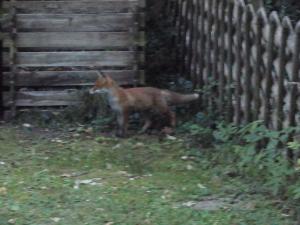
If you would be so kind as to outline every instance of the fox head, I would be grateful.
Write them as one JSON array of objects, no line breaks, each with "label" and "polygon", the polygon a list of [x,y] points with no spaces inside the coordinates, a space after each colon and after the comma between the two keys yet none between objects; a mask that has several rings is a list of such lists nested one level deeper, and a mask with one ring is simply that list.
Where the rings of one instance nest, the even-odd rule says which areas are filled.
[{"label": "fox head", "polygon": [[111,88],[115,86],[116,86],[116,84],[114,80],[108,76],[101,72],[102,73],[97,72],[99,73],[97,80],[95,82],[94,87],[92,87],[89,91],[90,94],[100,93],[104,93],[108,91]]}]

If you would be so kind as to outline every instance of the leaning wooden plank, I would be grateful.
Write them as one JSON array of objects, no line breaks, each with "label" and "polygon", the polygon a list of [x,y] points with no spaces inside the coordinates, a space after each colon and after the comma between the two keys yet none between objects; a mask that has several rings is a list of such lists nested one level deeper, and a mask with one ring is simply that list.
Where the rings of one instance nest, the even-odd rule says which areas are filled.
[{"label": "leaning wooden plank", "polygon": [[[68,86],[86,86],[93,85],[98,75],[95,71],[31,71],[33,72],[27,71],[23,71],[18,73],[16,81],[16,86],[21,87],[50,87],[59,86],[63,87]],[[131,85],[135,83],[136,79],[134,71],[130,70],[104,70],[103,72],[111,77],[115,80],[121,85]],[[4,73],[3,83],[4,87],[9,85],[9,78],[10,72]],[[141,73],[144,71],[140,71]]]},{"label": "leaning wooden plank", "polygon": [[[131,25],[133,16],[132,13],[111,13],[107,14],[45,14],[19,14],[17,22],[18,28],[21,31],[49,31],[53,32],[58,31],[102,31],[128,31]],[[142,12],[139,17],[141,21],[144,19],[144,15]]]},{"label": "leaning wooden plank", "polygon": [[[33,32],[29,33],[25,32],[23,33],[18,33],[16,43],[18,48],[41,48],[70,49],[75,49],[86,50],[101,49],[122,48],[126,48],[131,45],[133,41],[129,34],[125,32]],[[4,41],[4,46],[9,46],[9,40]]]},{"label": "leaning wooden plank", "polygon": [[[124,67],[131,66],[134,62],[134,52],[130,51],[80,51],[76,52],[18,52],[17,56],[18,60],[18,66],[21,67],[73,67],[96,66],[117,66]],[[8,65],[9,60],[7,53],[3,53],[3,60],[5,65]]]},{"label": "leaning wooden plank", "polygon": [[[140,3],[135,0],[118,0],[114,1],[108,0],[106,1],[100,1],[102,2],[96,1],[18,1],[17,7],[18,13],[24,13],[28,14],[33,13],[60,13],[64,14],[69,13],[86,13],[93,14],[97,13],[120,12],[127,12],[138,5]],[[4,9],[9,8],[9,2],[4,2]]]},{"label": "leaning wooden plank", "polygon": [[[23,92],[17,92],[16,95],[16,106],[20,107],[47,106],[61,106],[78,104],[79,102],[79,96],[77,91],[25,91]],[[10,96],[6,93],[4,93],[4,104],[5,106],[9,106],[10,98]]]}]

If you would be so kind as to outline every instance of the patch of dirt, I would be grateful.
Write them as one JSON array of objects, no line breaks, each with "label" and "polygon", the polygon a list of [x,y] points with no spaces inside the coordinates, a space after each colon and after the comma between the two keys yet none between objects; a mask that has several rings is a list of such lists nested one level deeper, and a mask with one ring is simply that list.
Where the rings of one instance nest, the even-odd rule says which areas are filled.
[{"label": "patch of dirt", "polygon": [[250,201],[242,201],[235,199],[231,197],[223,197],[225,198],[214,196],[209,196],[196,201],[191,201],[183,203],[182,206],[192,208],[196,210],[203,211],[203,210],[210,211],[215,211],[221,209],[234,208],[238,209],[251,210],[255,208],[255,203]]}]

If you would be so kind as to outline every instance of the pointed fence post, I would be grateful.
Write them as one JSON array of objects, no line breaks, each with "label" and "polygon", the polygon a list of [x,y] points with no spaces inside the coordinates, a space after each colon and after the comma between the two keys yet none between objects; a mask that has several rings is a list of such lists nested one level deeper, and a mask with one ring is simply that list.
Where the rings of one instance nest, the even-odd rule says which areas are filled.
[{"label": "pointed fence post", "polygon": [[242,1],[239,1],[237,7],[237,19],[236,17],[237,23],[237,28],[236,35],[237,41],[235,51],[236,63],[235,80],[235,113],[234,111],[235,117],[235,121],[234,121],[236,125],[240,125],[241,121],[241,91],[242,93],[241,86],[242,66],[242,51],[241,53],[242,45],[242,39],[243,41],[242,32],[243,27],[242,18],[243,12],[245,8],[245,7]]},{"label": "pointed fence post", "polygon": [[245,98],[244,119],[247,124],[251,121],[251,99],[252,95],[251,74],[251,39],[250,34],[251,28],[251,24],[253,17],[253,12],[252,5],[248,5],[246,6],[245,15],[245,27],[244,33],[245,51],[244,59],[245,69],[245,77],[244,90]]},{"label": "pointed fence post", "polygon": [[276,103],[276,129],[280,131],[283,127],[284,114],[283,110],[284,106],[284,97],[285,93],[284,80],[286,75],[285,74],[285,68],[287,60],[286,52],[288,35],[289,35],[291,25],[290,21],[286,16],[283,20],[282,25],[282,29],[280,42],[279,57],[278,88],[278,95]]},{"label": "pointed fence post", "polygon": [[220,59],[219,66],[220,64],[219,77],[219,83],[218,90],[219,94],[218,107],[218,112],[223,116],[225,116],[224,108],[225,84],[225,37],[225,13],[227,4],[226,4],[225,0],[221,0],[220,5],[220,40],[221,38],[220,45]]},{"label": "pointed fence post", "polygon": [[228,3],[227,22],[228,20],[227,29],[228,50],[227,53],[227,62],[226,60],[228,70],[227,73],[228,75],[226,85],[226,97],[227,101],[226,110],[226,117],[227,122],[232,122],[233,120],[233,113],[234,115],[233,108],[233,94],[234,90],[233,83],[233,56],[234,52],[233,41],[233,13],[234,5],[233,1],[229,1]]},{"label": "pointed fence post", "polygon": [[254,89],[253,98],[254,102],[253,107],[253,120],[258,120],[259,118],[260,109],[261,105],[260,97],[261,89],[261,63],[259,62],[263,62],[262,51],[262,39],[263,25],[265,25],[267,21],[265,14],[265,12],[262,8],[261,10],[257,12],[256,19],[256,32],[255,43],[256,51],[255,60],[256,62],[254,68]]},{"label": "pointed fence post", "polygon": [[271,124],[271,97],[272,93],[273,73],[274,59],[275,55],[274,51],[275,43],[275,38],[276,30],[279,25],[279,20],[278,16],[276,12],[272,12],[269,18],[269,30],[268,34],[267,51],[267,61],[266,72],[265,77],[266,75],[265,93],[264,106],[263,104],[264,111],[264,115],[263,117],[266,127],[272,128]]}]

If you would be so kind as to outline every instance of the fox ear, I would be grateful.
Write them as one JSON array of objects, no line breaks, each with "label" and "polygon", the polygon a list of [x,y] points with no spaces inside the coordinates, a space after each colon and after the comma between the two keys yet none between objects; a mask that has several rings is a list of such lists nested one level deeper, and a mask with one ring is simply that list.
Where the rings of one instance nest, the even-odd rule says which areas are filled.
[{"label": "fox ear", "polygon": [[99,71],[96,71],[96,73],[98,77],[98,78],[102,78],[103,77]]},{"label": "fox ear", "polygon": [[108,75],[104,74],[104,71],[103,73],[100,69],[100,71],[98,71],[101,76],[105,78],[107,78],[107,76]]}]

